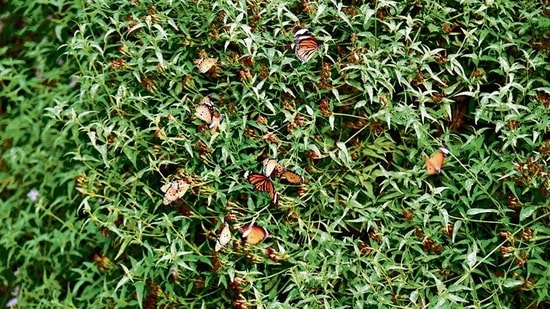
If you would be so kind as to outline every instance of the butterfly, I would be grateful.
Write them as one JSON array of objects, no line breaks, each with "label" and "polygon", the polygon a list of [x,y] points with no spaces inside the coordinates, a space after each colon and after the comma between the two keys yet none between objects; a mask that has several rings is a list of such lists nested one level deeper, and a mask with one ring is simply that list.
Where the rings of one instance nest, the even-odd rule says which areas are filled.
[{"label": "butterfly", "polygon": [[264,175],[268,177],[279,177],[284,170],[285,168],[281,165],[279,164],[277,159],[272,158],[268,158],[262,161],[263,167]]},{"label": "butterfly", "polygon": [[264,228],[257,225],[253,225],[252,224],[241,227],[239,231],[241,234],[242,238],[244,238],[247,243],[252,244],[257,244],[269,236],[269,235],[268,231]]},{"label": "butterfly", "polygon": [[263,192],[268,192],[272,204],[276,206],[278,205],[278,194],[275,190],[274,185],[270,177],[262,174],[250,172],[249,170],[244,173],[244,178],[254,186],[258,191]]},{"label": "butterfly", "polygon": [[441,147],[431,158],[427,156],[423,157],[426,164],[426,167],[428,175],[432,175],[439,174],[444,162],[445,157],[450,153],[449,150],[444,147]]},{"label": "butterfly", "polygon": [[301,184],[306,182],[306,179],[298,174],[292,171],[287,169],[278,163],[277,159],[272,158],[268,158],[263,161],[264,175],[271,178],[280,178],[284,179],[288,182],[294,184]]},{"label": "butterfly", "polygon": [[299,59],[303,62],[305,62],[311,59],[316,51],[323,45],[317,41],[307,28],[294,28],[294,37],[295,43],[294,50],[297,57]]},{"label": "butterfly", "polygon": [[288,182],[294,184],[302,184],[306,182],[305,178],[302,176],[294,172],[287,169],[286,169],[282,172],[281,177],[283,179],[284,179]]},{"label": "butterfly", "polygon": [[167,205],[181,198],[186,192],[189,188],[191,184],[183,179],[177,179],[172,181],[165,184],[160,188],[163,193],[165,193],[163,200],[163,205]]},{"label": "butterfly", "polygon": [[217,62],[217,58],[212,58],[204,57],[202,58],[196,59],[194,62],[195,67],[197,67],[201,73],[205,73],[209,71]]},{"label": "butterfly", "polygon": [[195,116],[208,124],[211,129],[211,133],[214,134],[219,126],[222,119],[222,115],[215,112],[213,103],[208,96],[202,100],[201,104],[198,105],[195,110]]},{"label": "butterfly", "polygon": [[224,222],[224,226],[217,240],[216,241],[215,248],[215,252],[217,252],[221,250],[231,239],[231,234],[228,222]]},{"label": "butterfly", "polygon": [[209,101],[202,100],[204,101],[201,104],[197,106],[195,112],[195,116],[210,125],[212,123],[214,115],[214,108],[213,104]]}]

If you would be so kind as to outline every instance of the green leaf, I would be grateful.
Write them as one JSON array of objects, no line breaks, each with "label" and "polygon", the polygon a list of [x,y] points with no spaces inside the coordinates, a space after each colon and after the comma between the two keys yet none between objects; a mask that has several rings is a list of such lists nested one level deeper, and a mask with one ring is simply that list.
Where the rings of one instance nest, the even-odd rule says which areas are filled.
[{"label": "green leaf", "polygon": [[471,208],[467,210],[467,215],[472,216],[479,215],[477,214],[494,213],[498,213],[498,210],[492,209],[485,209],[475,208]]},{"label": "green leaf", "polygon": [[532,216],[532,214],[540,207],[534,206],[525,206],[521,208],[519,218],[520,222],[521,222]]}]

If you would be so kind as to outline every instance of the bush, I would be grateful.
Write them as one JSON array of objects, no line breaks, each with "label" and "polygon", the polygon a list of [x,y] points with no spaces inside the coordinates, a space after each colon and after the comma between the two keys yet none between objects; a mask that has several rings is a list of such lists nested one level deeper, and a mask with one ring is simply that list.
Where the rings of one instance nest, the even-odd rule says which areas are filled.
[{"label": "bush", "polygon": [[[4,16],[0,129],[4,132],[0,165],[2,208],[2,301],[7,303],[16,289],[19,306],[72,307],[285,307],[525,307],[549,305],[549,215],[550,89],[548,82],[548,7],[532,1],[426,1],[320,2],[227,2],[158,1],[152,4],[135,1],[44,3],[17,1],[8,5]],[[282,166],[308,179],[304,184],[289,184],[282,179],[272,180],[280,199],[277,206],[242,177],[245,171],[261,172],[263,158],[276,157]],[[323,45],[311,60],[302,64],[291,49],[294,26],[307,27]],[[221,115],[221,125],[215,131],[194,114],[206,96],[212,99],[215,116]],[[450,150],[440,174],[428,177],[423,160],[444,146]],[[269,237],[257,245],[240,240],[238,229],[252,223],[267,229]],[[217,253],[214,248],[226,221],[233,239]],[[216,65],[202,74],[195,66],[198,58],[217,58]],[[163,202],[164,192],[188,188],[179,200]]]}]

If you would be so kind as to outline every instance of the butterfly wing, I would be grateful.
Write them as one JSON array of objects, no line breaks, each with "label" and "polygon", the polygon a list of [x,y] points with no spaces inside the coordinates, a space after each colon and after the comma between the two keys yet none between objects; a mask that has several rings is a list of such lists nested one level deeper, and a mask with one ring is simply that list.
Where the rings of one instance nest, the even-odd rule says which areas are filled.
[{"label": "butterfly wing", "polygon": [[194,63],[201,73],[205,73],[209,71],[216,63],[217,62],[217,58],[202,58],[195,60],[195,62]]},{"label": "butterfly wing", "polygon": [[195,112],[195,116],[210,125],[212,124],[214,115],[213,105],[204,103],[197,106]]},{"label": "butterfly wing", "polygon": [[311,59],[316,51],[320,49],[321,45],[314,37],[305,27],[301,29],[295,29],[294,37],[295,43],[294,50],[297,57],[299,59],[303,62],[306,62]]},{"label": "butterfly wing", "polygon": [[272,177],[280,177],[285,170],[286,170],[282,165],[278,164],[277,165],[275,168],[275,169],[272,174]]},{"label": "butterfly wing", "polygon": [[161,191],[165,194],[163,200],[163,205],[167,205],[181,198],[186,192],[189,188],[191,184],[181,179],[176,179],[176,180],[169,182],[165,184],[161,187]]},{"label": "butterfly wing", "polygon": [[217,252],[221,250],[231,239],[231,234],[228,222],[224,222],[224,227],[221,232],[216,242],[215,247],[215,251]]},{"label": "butterfly wing", "polygon": [[301,184],[305,183],[305,178],[302,176],[294,172],[289,170],[284,170],[281,176],[282,179],[284,179],[290,183],[295,184]]},{"label": "butterfly wing", "polygon": [[258,191],[263,192],[268,192],[271,200],[274,205],[278,205],[278,195],[275,191],[274,184],[270,178],[262,174],[254,173],[248,171],[243,175]]},{"label": "butterfly wing", "polygon": [[212,135],[215,134],[220,125],[223,118],[224,117],[220,114],[218,114],[212,117],[212,121],[209,126],[210,129],[211,127],[211,133]]},{"label": "butterfly wing", "polygon": [[426,164],[426,168],[428,175],[432,175],[439,174],[443,165],[446,154],[444,151],[440,150],[438,152],[434,154],[431,158],[426,156],[424,158]]},{"label": "butterfly wing", "polygon": [[273,206],[278,207],[279,204],[278,203],[279,201],[278,192],[273,191],[275,192],[272,194],[270,193],[271,202]]},{"label": "butterfly wing", "polygon": [[440,169],[437,168],[432,161],[430,157],[426,156],[425,155],[424,159],[426,166],[426,170],[429,176],[430,175],[434,175],[439,173]]},{"label": "butterfly wing", "polygon": [[247,225],[238,230],[241,232],[242,236],[246,241],[247,243],[252,244],[257,244],[264,240],[264,239],[268,237],[269,233],[268,232],[265,228],[255,225]]},{"label": "butterfly wing", "polygon": [[211,97],[208,95],[202,98],[204,99],[201,100],[201,104],[205,104],[213,106],[213,103]]},{"label": "butterfly wing", "polygon": [[278,166],[281,166],[278,164],[278,160],[273,158],[268,158],[264,160],[263,160],[262,164],[263,162],[264,175],[268,177],[272,177],[271,176]]}]

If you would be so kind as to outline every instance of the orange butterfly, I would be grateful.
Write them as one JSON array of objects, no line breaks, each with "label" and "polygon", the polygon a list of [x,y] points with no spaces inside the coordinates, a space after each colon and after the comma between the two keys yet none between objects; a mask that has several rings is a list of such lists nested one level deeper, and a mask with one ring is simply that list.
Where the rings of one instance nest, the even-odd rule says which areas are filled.
[{"label": "orange butterfly", "polygon": [[247,243],[252,244],[257,244],[269,236],[269,235],[268,231],[264,228],[257,225],[255,225],[249,224],[251,225],[247,225],[240,228],[239,231],[244,239],[245,239]]},{"label": "orange butterfly", "polygon": [[216,63],[217,62],[217,58],[213,58],[203,57],[205,58],[200,58],[195,60],[194,63],[195,67],[197,67],[201,73],[205,73],[209,71]]},{"label": "orange butterfly", "polygon": [[278,205],[278,194],[275,190],[274,185],[270,177],[268,177],[262,174],[250,172],[249,170],[244,173],[244,178],[253,185],[256,189],[261,192],[268,192],[271,199],[272,204],[276,206]]},{"label": "orange butterfly", "polygon": [[443,166],[445,157],[450,153],[449,150],[444,147],[441,147],[431,158],[427,156],[423,157],[426,164],[426,167],[428,175],[432,175],[439,174]]},{"label": "orange butterfly", "polygon": [[309,31],[309,30],[305,28],[300,28],[302,29],[296,27],[294,30],[294,37],[295,43],[294,50],[297,57],[303,62],[305,62],[311,59],[316,51],[320,49],[321,45],[314,37]]},{"label": "orange butterfly", "polygon": [[302,184],[306,182],[305,178],[302,176],[294,172],[287,169],[286,169],[282,172],[281,177],[283,179],[284,179],[290,183],[295,184]]}]

